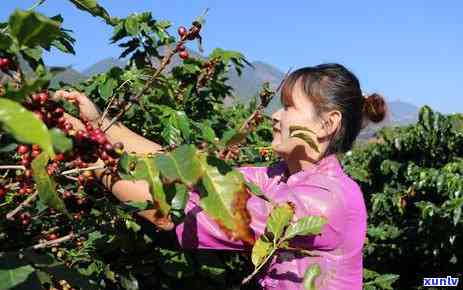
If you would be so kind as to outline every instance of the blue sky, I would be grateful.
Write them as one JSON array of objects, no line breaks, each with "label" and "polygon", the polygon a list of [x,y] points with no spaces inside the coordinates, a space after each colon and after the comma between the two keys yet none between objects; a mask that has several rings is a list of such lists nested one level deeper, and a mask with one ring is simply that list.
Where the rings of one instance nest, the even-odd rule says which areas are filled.
[{"label": "blue sky", "polygon": [[[130,1],[100,0],[100,4],[107,8],[112,15],[122,17],[133,12],[151,11],[155,18],[172,20],[174,32],[179,25],[187,25],[206,8],[210,8],[203,34],[205,54],[217,47],[241,51],[250,61],[260,60],[271,64],[284,71],[291,67],[295,68],[327,62],[339,62],[351,69],[359,78],[364,89],[369,92],[380,92],[390,100],[402,100],[420,106],[426,104],[444,113],[463,112],[463,72],[463,1],[368,1],[342,0],[322,1],[309,0],[303,1],[268,1],[156,0],[134,0]],[[111,29],[101,21],[74,8],[67,0],[49,0],[37,10],[48,15],[62,14],[65,20],[64,27],[72,29],[77,40],[75,56],[67,56],[55,51],[46,56],[47,63],[51,65],[71,65],[80,71],[101,59],[112,56],[117,57],[120,52],[119,47],[109,44]],[[27,8],[34,4],[32,0],[3,1],[0,18],[4,21],[15,8]]]}]

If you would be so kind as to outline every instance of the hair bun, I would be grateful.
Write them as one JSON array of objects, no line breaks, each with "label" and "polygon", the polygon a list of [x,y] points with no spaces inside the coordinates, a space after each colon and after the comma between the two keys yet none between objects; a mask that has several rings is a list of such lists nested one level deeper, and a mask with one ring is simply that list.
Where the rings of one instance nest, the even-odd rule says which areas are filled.
[{"label": "hair bun", "polygon": [[386,103],[383,97],[377,93],[373,93],[373,94],[367,96],[364,101],[363,112],[364,116],[369,120],[375,123],[379,123],[385,119],[386,115],[387,108],[386,107]]}]

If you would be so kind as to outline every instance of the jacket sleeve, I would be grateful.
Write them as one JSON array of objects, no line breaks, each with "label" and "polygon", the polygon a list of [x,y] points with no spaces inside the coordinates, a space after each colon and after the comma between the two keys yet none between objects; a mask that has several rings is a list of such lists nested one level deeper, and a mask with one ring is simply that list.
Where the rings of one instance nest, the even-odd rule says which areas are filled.
[{"label": "jacket sleeve", "polygon": [[[207,216],[200,206],[199,199],[199,193],[196,191],[191,191],[189,197],[185,210],[185,218],[183,222],[176,227],[176,233],[179,243],[183,248],[194,249],[218,249],[241,250],[248,248],[240,241],[231,240],[220,228],[217,223]],[[247,203],[247,208],[251,216],[251,227],[257,237],[263,233],[267,219],[271,209],[270,204],[264,200],[255,196],[251,196]],[[237,169],[242,172],[246,180],[253,182],[261,188],[264,192],[268,185],[269,179],[266,173],[265,167],[242,167]]]}]

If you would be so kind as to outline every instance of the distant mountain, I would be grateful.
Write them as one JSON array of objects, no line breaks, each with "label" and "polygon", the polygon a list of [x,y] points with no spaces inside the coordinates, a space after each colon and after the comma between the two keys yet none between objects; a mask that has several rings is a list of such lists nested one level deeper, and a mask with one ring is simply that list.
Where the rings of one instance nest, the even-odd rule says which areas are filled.
[{"label": "distant mountain", "polygon": [[50,86],[52,87],[56,87],[58,86],[60,82],[69,83],[77,83],[83,81],[87,79],[87,77],[78,71],[72,68],[67,68],[62,72],[61,72],[54,77],[51,82]]},{"label": "distant mountain", "polygon": [[[239,77],[235,70],[230,70],[228,77],[228,84],[235,89],[233,95],[226,99],[225,103],[230,105],[237,101],[246,103],[259,92],[263,82],[268,81],[273,88],[277,88],[284,76],[284,73],[272,65],[259,61],[254,61],[251,66],[246,66],[242,71],[242,73]],[[369,138],[380,128],[384,126],[397,125],[404,125],[416,122],[418,118],[418,107],[412,104],[398,100],[388,102],[389,112],[387,119],[379,124],[370,125],[362,131],[360,138]],[[114,66],[123,67],[126,65],[127,61],[114,58],[107,58],[98,62],[81,72],[72,69],[68,69],[62,73],[58,74],[54,82],[61,81],[72,83],[80,82],[93,75],[105,72]],[[267,113],[270,114],[280,107],[280,99],[276,96],[267,108]],[[167,71],[181,62],[177,55],[172,60],[167,69]],[[202,57],[197,53],[190,50],[190,54],[197,57]],[[160,54],[165,53],[161,49]]]},{"label": "distant mountain", "polygon": [[106,58],[92,65],[88,68],[81,72],[85,76],[90,77],[97,74],[105,72],[116,66],[122,68],[126,66],[127,62],[127,60],[123,60],[116,58]]}]

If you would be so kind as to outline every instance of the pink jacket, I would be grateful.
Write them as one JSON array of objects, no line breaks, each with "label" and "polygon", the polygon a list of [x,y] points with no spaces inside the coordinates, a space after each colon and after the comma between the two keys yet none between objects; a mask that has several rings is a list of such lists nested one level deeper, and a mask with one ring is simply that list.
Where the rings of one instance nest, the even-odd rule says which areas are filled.
[{"label": "pink jacket", "polygon": [[[315,166],[307,170],[300,171],[290,176],[286,182],[280,182],[287,167],[283,161],[274,167],[244,167],[238,168],[248,180],[259,186],[268,198],[278,203],[288,201],[295,203],[297,219],[307,215],[324,215],[328,220],[321,234],[316,236],[296,237],[292,242],[293,246],[315,251],[318,256],[310,257],[287,251],[279,251],[258,279],[263,289],[303,289],[302,283],[305,270],[313,263],[318,263],[321,268],[321,274],[316,280],[317,290],[355,290],[362,289],[362,250],[366,236],[367,216],[363,195],[357,183],[345,174],[336,156],[332,154],[324,158]],[[232,241],[221,231],[217,224],[206,215],[199,206],[199,194],[192,191],[185,210],[186,220],[175,229],[181,247],[193,249],[251,250],[240,241]],[[266,201],[254,196],[248,200],[247,207],[252,217],[251,226],[258,238],[263,233],[271,207]]]}]

